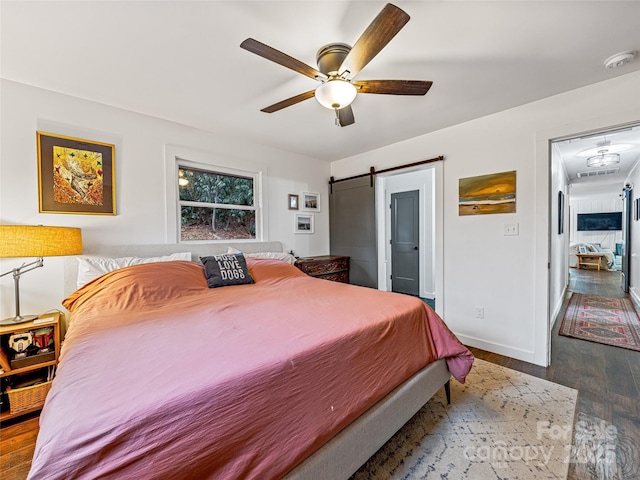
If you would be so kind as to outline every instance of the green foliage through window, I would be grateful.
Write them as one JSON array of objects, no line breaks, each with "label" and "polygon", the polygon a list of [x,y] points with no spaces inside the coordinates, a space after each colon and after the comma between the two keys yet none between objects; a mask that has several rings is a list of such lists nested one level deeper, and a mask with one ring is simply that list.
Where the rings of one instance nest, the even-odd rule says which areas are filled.
[{"label": "green foliage through window", "polygon": [[254,203],[254,178],[237,176],[216,172],[187,168],[180,166],[178,173],[179,197],[181,216],[181,240],[211,240],[256,239],[256,211]]}]

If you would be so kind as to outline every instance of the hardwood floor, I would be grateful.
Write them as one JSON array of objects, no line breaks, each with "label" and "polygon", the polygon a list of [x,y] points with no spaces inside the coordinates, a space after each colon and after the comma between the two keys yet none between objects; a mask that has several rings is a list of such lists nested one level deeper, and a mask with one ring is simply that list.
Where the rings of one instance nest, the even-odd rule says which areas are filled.
[{"label": "hardwood floor", "polygon": [[4,425],[0,431],[0,477],[4,480],[22,480],[26,479],[31,464],[38,430],[38,417],[35,413],[22,417],[21,421],[13,420]]},{"label": "hardwood floor", "polygon": [[[640,479],[640,352],[600,344],[563,336],[557,334],[568,302],[568,294],[552,330],[552,345],[551,366],[546,368],[476,349],[471,349],[476,357],[579,390],[575,416],[581,412],[609,423],[616,427],[619,437],[624,439],[626,448],[630,450],[630,458],[619,458],[620,476],[591,476],[582,468],[570,465],[569,480],[597,478]],[[621,272],[578,270],[571,268],[569,292],[616,297],[626,296],[621,288]],[[618,451],[618,457],[624,456]]]},{"label": "hardwood floor", "polygon": [[[551,366],[546,368],[481,350],[472,348],[473,353],[478,358],[579,390],[576,412],[582,412],[613,424],[634,450],[636,455],[640,455],[640,352],[588,342],[558,335],[558,331],[568,301],[567,297],[555,323],[552,334],[552,357]],[[4,480],[24,480],[28,472],[38,430],[38,417],[33,415],[23,420],[3,427],[0,431],[0,476]],[[570,269],[570,291],[575,292],[608,296],[625,296],[620,287],[620,272],[594,271]],[[569,474],[569,480],[580,480],[593,478],[571,464]],[[635,464],[635,474],[632,466],[626,466],[625,475],[614,478],[618,480],[640,478],[639,465]]]},{"label": "hardwood floor", "polygon": [[[613,400],[621,396],[633,399],[633,402],[623,401],[635,407],[628,414],[638,415],[638,400],[640,396],[640,353],[624,349],[558,335],[558,331],[568,302],[568,295],[552,330],[552,345],[551,366],[546,368],[471,347],[473,355],[488,361],[579,390],[578,410],[594,414],[608,421],[613,421],[615,411],[619,408],[618,404],[614,405]],[[580,293],[616,297],[626,296],[620,287],[620,272],[571,269],[569,291]]]}]

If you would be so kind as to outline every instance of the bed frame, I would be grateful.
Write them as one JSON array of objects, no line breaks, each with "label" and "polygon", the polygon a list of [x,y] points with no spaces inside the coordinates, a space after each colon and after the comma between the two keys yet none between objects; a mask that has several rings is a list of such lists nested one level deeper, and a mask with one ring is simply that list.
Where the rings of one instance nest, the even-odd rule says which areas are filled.
[{"label": "bed frame", "polygon": [[[445,362],[441,359],[423,368],[396,388],[286,475],[285,480],[347,479],[381,447],[439,390],[444,386],[448,403],[450,399],[449,386],[450,375]],[[283,252],[282,242],[241,242],[220,244],[177,244],[114,246],[83,246],[83,257],[108,257],[115,258],[129,256],[144,257],[166,255],[179,252],[191,252],[193,261],[199,261],[200,256],[226,253],[227,247],[231,246],[247,253],[270,252]],[[75,257],[66,257],[64,265],[64,294],[68,295],[76,290],[78,262]]]}]

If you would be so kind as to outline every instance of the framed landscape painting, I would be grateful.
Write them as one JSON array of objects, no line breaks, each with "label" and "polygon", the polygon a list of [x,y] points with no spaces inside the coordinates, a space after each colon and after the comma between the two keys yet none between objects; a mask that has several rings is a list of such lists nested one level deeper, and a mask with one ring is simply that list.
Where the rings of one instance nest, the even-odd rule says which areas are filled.
[{"label": "framed landscape painting", "polygon": [[459,179],[459,215],[474,215],[508,213],[516,213],[516,170],[506,172],[484,175]]},{"label": "framed landscape painting", "polygon": [[47,133],[37,132],[39,199],[39,212],[44,213],[56,213],[110,215],[116,215],[115,162],[115,147],[111,144]]}]

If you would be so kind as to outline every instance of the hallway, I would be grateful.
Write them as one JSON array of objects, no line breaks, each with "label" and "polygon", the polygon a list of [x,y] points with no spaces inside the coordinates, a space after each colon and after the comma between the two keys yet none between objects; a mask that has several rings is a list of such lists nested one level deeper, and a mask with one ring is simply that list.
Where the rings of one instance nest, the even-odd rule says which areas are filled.
[{"label": "hallway", "polygon": [[[566,308],[567,298],[555,323],[552,334],[552,353],[549,380],[580,390],[577,409],[616,424],[615,419],[621,415],[634,414],[637,423],[639,418],[638,403],[640,396],[640,352],[633,351],[558,335],[558,331]],[[570,274],[569,292],[617,297],[626,296],[620,287],[621,279],[621,272],[597,271],[571,268]],[[636,423],[636,428],[640,428],[640,424]]]}]

